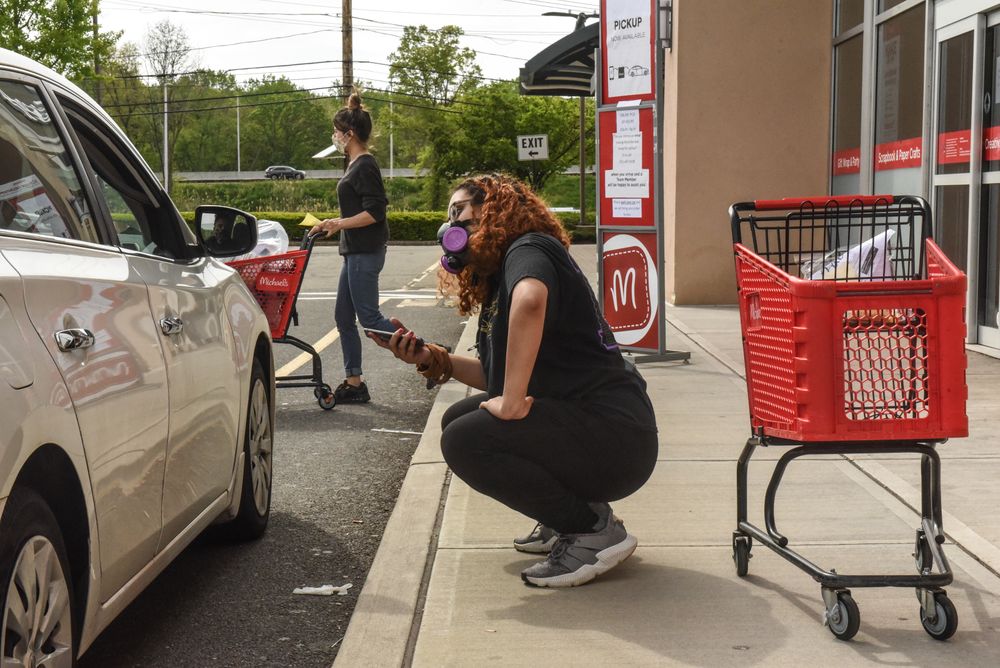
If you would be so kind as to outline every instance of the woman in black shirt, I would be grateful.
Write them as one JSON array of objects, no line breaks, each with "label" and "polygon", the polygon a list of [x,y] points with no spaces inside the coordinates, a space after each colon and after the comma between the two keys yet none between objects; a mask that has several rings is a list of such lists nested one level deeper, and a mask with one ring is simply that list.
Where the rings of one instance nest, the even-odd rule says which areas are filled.
[{"label": "woman in black shirt", "polygon": [[438,234],[446,253],[441,264],[459,278],[459,309],[464,315],[479,307],[478,359],[454,355],[433,344],[420,344],[412,333],[400,327],[384,346],[438,384],[453,377],[484,392],[450,406],[443,418],[442,451],[452,471],[473,488],[534,519],[538,524],[529,535],[513,543],[522,552],[549,553],[548,558],[522,571],[523,582],[536,586],[565,587],[584,584],[627,558],[638,544],[607,504],[635,492],[647,480],[655,464],[658,443],[655,419],[642,377],[621,354],[586,278],[568,253],[569,236],[540,199],[519,181],[505,176],[483,176],[464,181],[450,198],[449,221]]},{"label": "woman in black shirt", "polygon": [[310,230],[310,235],[325,232],[327,237],[340,231],[339,250],[344,259],[339,281],[335,310],[335,319],[343,353],[346,379],[334,390],[338,403],[364,403],[370,400],[369,390],[362,378],[362,349],[356,319],[366,328],[391,332],[396,327],[380,312],[378,279],[385,262],[388,231],[386,216],[387,199],[380,169],[367,144],[372,130],[372,122],[369,112],[364,109],[359,94],[353,92],[346,106],[335,113],[333,141],[348,159],[348,165],[337,186],[341,217],[324,220]]}]

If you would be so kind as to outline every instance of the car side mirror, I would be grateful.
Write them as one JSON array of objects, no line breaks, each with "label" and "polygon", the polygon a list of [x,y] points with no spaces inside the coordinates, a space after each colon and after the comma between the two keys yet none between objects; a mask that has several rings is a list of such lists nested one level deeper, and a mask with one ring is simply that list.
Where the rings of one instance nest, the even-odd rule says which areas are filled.
[{"label": "car side mirror", "polygon": [[203,205],[197,207],[195,213],[195,227],[200,243],[210,256],[224,258],[246,254],[255,248],[257,243],[257,222],[254,216],[234,208],[218,205]]}]

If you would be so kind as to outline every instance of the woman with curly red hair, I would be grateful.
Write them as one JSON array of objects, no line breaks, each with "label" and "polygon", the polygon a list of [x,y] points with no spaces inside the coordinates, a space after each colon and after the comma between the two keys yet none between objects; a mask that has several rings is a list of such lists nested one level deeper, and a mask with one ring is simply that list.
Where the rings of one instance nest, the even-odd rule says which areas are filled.
[{"label": "woman with curly red hair", "polygon": [[422,344],[401,326],[384,346],[437,384],[453,377],[483,392],[452,405],[443,416],[442,452],[453,473],[475,489],[534,519],[538,524],[528,536],[514,541],[514,547],[522,552],[549,553],[546,559],[522,571],[523,582],[536,586],[565,587],[584,584],[629,557],[638,543],[607,505],[636,491],[650,477],[657,455],[657,434],[653,410],[640,375],[621,355],[585,276],[568,253],[569,236],[540,199],[520,181],[500,174],[470,178],[457,187],[449,204],[449,220],[438,234],[445,252],[441,265],[458,278],[460,312],[467,314],[479,307],[477,358],[453,355],[435,344]]}]

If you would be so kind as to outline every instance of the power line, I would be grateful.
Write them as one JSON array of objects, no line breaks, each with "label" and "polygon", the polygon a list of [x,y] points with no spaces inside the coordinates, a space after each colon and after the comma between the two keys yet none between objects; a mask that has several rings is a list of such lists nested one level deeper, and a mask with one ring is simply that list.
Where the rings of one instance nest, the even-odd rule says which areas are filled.
[{"label": "power line", "polygon": [[[160,111],[137,112],[130,114],[110,114],[114,116],[146,116],[155,115],[159,116],[164,114],[171,115],[186,113],[200,113],[209,111],[226,110],[231,111],[234,107],[230,105],[192,109],[172,109],[165,112]],[[442,107],[434,107],[377,97],[368,95],[367,99],[386,102],[392,102],[396,105],[407,107],[427,110],[440,113],[461,114],[462,112]],[[325,96],[312,96],[303,99],[260,102],[247,105],[240,105],[241,109],[299,102],[317,101],[327,99],[340,99],[341,95],[329,95]]]}]

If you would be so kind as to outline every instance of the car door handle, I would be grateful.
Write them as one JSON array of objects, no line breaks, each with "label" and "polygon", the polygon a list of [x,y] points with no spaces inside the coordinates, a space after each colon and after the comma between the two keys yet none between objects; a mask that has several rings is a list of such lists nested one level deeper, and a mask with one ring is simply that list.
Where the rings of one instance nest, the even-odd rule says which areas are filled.
[{"label": "car door handle", "polygon": [[89,330],[82,328],[72,328],[59,331],[55,333],[55,340],[59,349],[64,352],[92,347],[95,342],[94,334]]},{"label": "car door handle", "polygon": [[170,336],[178,334],[183,330],[183,322],[181,318],[177,317],[163,317],[159,322],[161,330],[164,335]]}]

